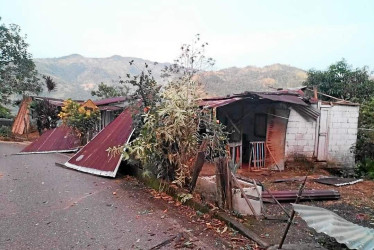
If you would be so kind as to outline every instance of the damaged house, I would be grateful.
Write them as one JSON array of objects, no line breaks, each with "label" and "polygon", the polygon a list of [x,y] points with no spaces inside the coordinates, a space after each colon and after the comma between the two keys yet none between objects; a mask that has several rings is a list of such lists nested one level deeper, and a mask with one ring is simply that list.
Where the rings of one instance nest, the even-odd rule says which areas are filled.
[{"label": "damaged house", "polygon": [[302,91],[283,90],[275,92],[248,92],[227,97],[203,99],[201,106],[212,109],[212,113],[218,121],[224,124],[231,133],[229,140],[230,151],[232,160],[243,168],[247,168],[251,171],[255,170],[272,169],[283,170],[286,161],[293,160],[298,157],[308,158],[312,160],[333,162],[343,167],[354,167],[354,155],[351,151],[351,147],[355,145],[357,137],[359,105],[345,101],[329,102],[319,101],[314,98],[310,99],[305,97]]}]

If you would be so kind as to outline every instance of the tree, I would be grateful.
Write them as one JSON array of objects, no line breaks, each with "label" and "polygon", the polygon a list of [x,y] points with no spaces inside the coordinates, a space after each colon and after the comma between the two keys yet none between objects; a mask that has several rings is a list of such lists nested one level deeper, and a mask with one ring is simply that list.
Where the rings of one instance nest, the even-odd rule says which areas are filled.
[{"label": "tree", "polygon": [[374,136],[373,132],[374,126],[374,98],[374,80],[370,79],[369,69],[366,67],[353,69],[343,58],[342,60],[334,64],[330,65],[326,71],[309,70],[307,79],[304,83],[310,87],[317,86],[319,91],[326,94],[342,99],[357,102],[361,105],[360,109],[359,122],[358,126],[359,128],[356,145],[353,149],[358,167],[358,171],[365,174],[370,173],[374,179]]},{"label": "tree", "polygon": [[98,85],[98,89],[96,90],[91,91],[91,95],[94,96],[96,96],[102,98],[107,98],[123,96],[127,96],[128,92],[128,88],[125,87],[127,86],[111,86],[107,85],[102,82]]},{"label": "tree", "polygon": [[308,76],[304,84],[310,87],[317,86],[319,91],[326,94],[342,99],[361,103],[367,100],[370,100],[374,93],[374,81],[370,79],[370,74],[367,67],[353,69],[347,62],[343,59],[335,64],[330,65],[326,71],[312,70],[308,70]]},{"label": "tree", "polygon": [[26,37],[20,35],[21,30],[19,26],[14,24],[7,26],[4,24],[0,24],[0,104],[8,104],[10,101],[10,95],[15,94],[36,94],[42,91],[42,86],[37,75],[34,63],[32,59],[32,55],[28,52],[28,45],[25,41]]},{"label": "tree", "polygon": [[56,90],[56,86],[57,86],[56,82],[52,79],[52,77],[44,75],[43,76],[44,81],[45,79],[45,84],[48,92],[50,92]]},{"label": "tree", "polygon": [[[124,147],[115,147],[107,149],[109,153],[119,153],[123,152],[124,158],[141,165],[145,174],[170,181],[182,186],[189,184],[193,162],[200,144],[204,140],[209,144],[212,158],[226,155],[226,151],[224,146],[227,142],[227,134],[224,130],[224,126],[212,119],[210,113],[199,107],[198,103],[200,86],[193,80],[195,74],[199,69],[199,65],[206,64],[206,59],[202,51],[193,49],[199,42],[192,45],[182,45],[181,54],[174,64],[164,69],[164,76],[170,77],[169,83],[165,86],[161,87],[154,79],[149,65],[145,64],[145,68],[140,75],[132,77],[127,75],[128,80],[123,82],[135,87],[134,99],[138,112],[139,121],[137,128],[137,137],[128,145]],[[207,44],[202,42],[203,49]]]},{"label": "tree", "polygon": [[354,149],[356,157],[356,161],[358,165],[357,171],[358,169],[359,175],[365,175],[373,179],[374,179],[374,97],[363,103],[360,108],[359,124],[358,139],[356,145]]},{"label": "tree", "polygon": [[54,105],[50,104],[49,100],[43,99],[41,100],[35,100],[31,102],[30,107],[36,114],[37,116],[36,120],[37,122],[37,128],[39,132],[40,135],[44,129],[47,129],[56,128],[59,117],[58,115],[60,111],[60,109]]}]

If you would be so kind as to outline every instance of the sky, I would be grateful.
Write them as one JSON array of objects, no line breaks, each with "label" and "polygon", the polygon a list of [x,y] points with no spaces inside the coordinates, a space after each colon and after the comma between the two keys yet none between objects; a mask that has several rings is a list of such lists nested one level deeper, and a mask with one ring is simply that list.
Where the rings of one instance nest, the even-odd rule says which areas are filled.
[{"label": "sky", "polygon": [[58,57],[74,54],[80,54],[87,57],[109,57],[113,55],[130,56],[161,62],[171,62],[178,56],[180,46],[184,43],[191,43],[196,33],[200,35],[202,40],[209,43],[206,54],[216,60],[215,70],[229,67],[262,66],[278,63],[286,64],[307,70],[312,69],[322,70],[343,58],[354,67],[368,66],[374,71],[374,0],[368,0],[321,0],[305,1],[277,0],[269,1],[233,0],[228,1],[214,0],[95,0],[0,0],[0,11],[1,23],[14,23],[20,26],[23,34],[27,34],[27,41],[30,45],[29,50],[35,58]]}]

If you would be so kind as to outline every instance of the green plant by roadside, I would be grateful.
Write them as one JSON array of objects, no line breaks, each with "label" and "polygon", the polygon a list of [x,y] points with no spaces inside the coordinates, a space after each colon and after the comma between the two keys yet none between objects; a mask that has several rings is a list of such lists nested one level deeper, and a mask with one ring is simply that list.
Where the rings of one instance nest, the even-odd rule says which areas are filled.
[{"label": "green plant by roadside", "polygon": [[5,107],[0,104],[0,118],[3,118],[10,119],[14,117],[12,116],[9,109]]},{"label": "green plant by roadside", "polygon": [[216,121],[210,111],[199,107],[199,101],[202,91],[201,84],[194,79],[195,74],[203,67],[213,64],[213,60],[204,56],[204,51],[207,43],[200,42],[200,38],[198,35],[192,45],[183,45],[181,49],[182,53],[174,64],[164,69],[164,76],[169,78],[169,82],[164,88],[154,80],[148,64],[140,75],[132,77],[128,75],[128,80],[122,83],[131,84],[135,89],[133,96],[134,106],[137,111],[135,119],[136,138],[122,150],[122,147],[109,148],[108,153],[123,152],[124,159],[136,162],[143,168],[144,174],[169,181],[181,186],[188,184],[193,164],[201,142],[205,140],[208,144],[207,155],[208,160],[212,160],[213,158],[226,155],[227,134],[223,125]]},{"label": "green plant by roadside", "polygon": [[4,126],[0,126],[0,136],[3,137],[10,137],[12,135],[11,128],[12,127]]}]

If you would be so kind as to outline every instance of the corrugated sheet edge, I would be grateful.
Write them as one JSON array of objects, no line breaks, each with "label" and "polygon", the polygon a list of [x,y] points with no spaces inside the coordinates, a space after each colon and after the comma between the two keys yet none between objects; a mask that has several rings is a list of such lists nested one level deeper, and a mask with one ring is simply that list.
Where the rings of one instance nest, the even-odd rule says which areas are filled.
[{"label": "corrugated sheet edge", "polygon": [[[122,153],[114,171],[104,171],[92,168],[79,166],[68,162],[68,161],[64,164],[66,167],[77,170],[83,172],[101,176],[103,176],[115,178],[115,177],[117,173],[121,162],[123,157]],[[136,129],[133,129],[128,138],[125,144],[127,144],[129,141],[135,130]]]},{"label": "corrugated sheet edge", "polygon": [[46,151],[42,151],[38,152],[39,151],[27,152],[20,152],[13,155],[21,155],[36,154],[40,154],[57,153],[66,153],[75,152],[79,150],[79,147],[77,148],[65,150]]}]

